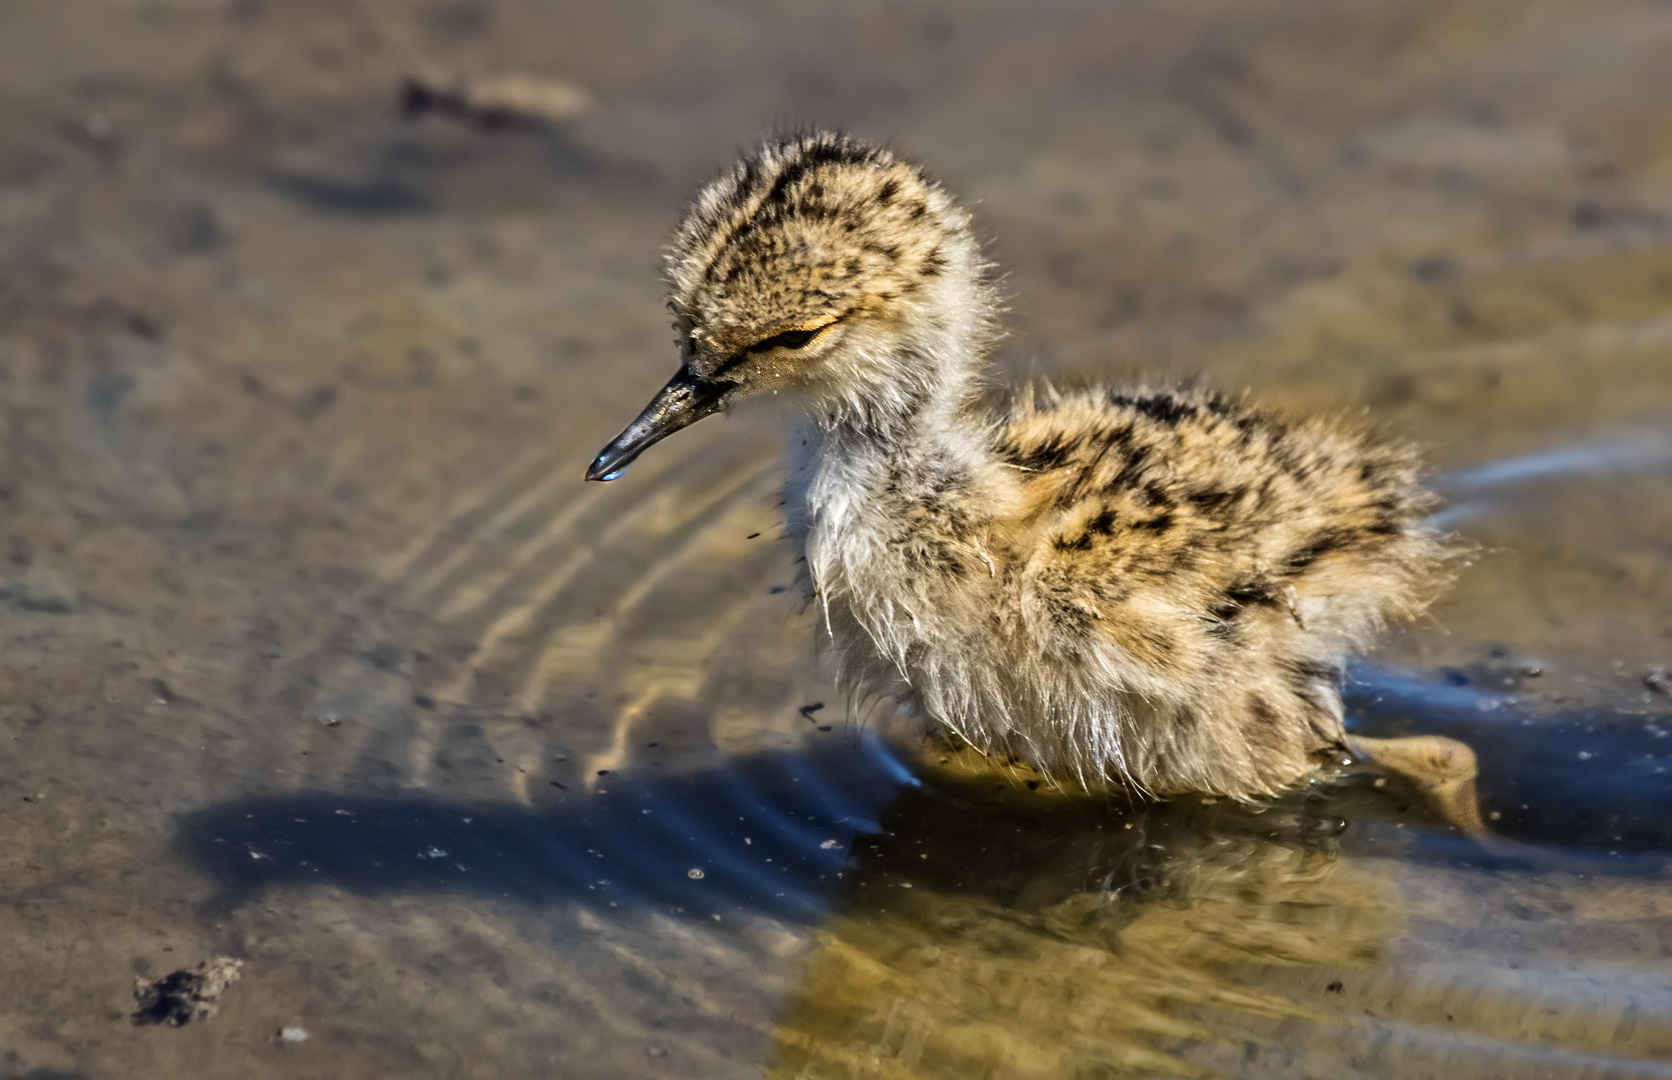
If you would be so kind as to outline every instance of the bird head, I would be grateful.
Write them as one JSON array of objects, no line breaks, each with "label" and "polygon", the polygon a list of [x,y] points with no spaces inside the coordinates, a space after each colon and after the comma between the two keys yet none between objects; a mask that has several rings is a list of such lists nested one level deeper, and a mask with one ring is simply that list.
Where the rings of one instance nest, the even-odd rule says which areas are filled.
[{"label": "bird head", "polygon": [[588,480],[614,480],[645,448],[692,423],[754,397],[788,394],[792,404],[825,419],[886,413],[929,389],[949,363],[973,364],[979,357],[993,309],[979,248],[970,236],[968,216],[937,183],[889,151],[842,134],[817,132],[771,139],[701,191],[670,245],[666,267],[680,368],[642,413],[598,455],[587,472]]}]

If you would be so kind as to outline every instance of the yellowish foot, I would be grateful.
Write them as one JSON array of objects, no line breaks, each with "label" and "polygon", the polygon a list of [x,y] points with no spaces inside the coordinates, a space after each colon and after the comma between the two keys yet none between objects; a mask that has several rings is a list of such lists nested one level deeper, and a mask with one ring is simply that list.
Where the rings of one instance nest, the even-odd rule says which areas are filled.
[{"label": "yellowish foot", "polygon": [[1475,782],[1478,772],[1477,756],[1469,746],[1457,740],[1441,736],[1425,735],[1382,739],[1348,736],[1347,747],[1354,755],[1407,782],[1443,821],[1470,837],[1483,838],[1490,836],[1480,816]]}]

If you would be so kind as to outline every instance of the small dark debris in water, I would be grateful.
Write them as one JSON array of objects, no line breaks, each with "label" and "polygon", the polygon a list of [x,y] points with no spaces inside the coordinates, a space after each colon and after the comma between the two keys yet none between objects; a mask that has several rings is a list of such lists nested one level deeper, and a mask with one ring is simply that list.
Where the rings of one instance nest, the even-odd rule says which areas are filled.
[{"label": "small dark debris in water", "polygon": [[390,642],[384,642],[362,651],[359,655],[374,666],[382,670],[397,673],[401,670],[404,653],[400,647]]},{"label": "small dark debris in water", "polygon": [[823,725],[819,725],[818,730],[822,732],[828,732],[833,730],[833,726],[828,724]]},{"label": "small dark debris in water", "polygon": [[1672,696],[1672,675],[1666,667],[1655,667],[1644,675],[1643,682],[1650,689],[1659,693]]},{"label": "small dark debris in water", "polygon": [[555,781],[550,781],[550,785],[561,790],[565,791],[569,790],[566,785],[554,780]]},{"label": "small dark debris in water", "polygon": [[102,422],[108,422],[136,384],[135,376],[125,371],[108,368],[94,374],[88,381],[84,394],[88,409]]},{"label": "small dark debris in water", "polygon": [[802,717],[811,721],[813,713],[817,712],[825,707],[825,703],[821,701],[800,707],[798,711]]},{"label": "small dark debris in water", "polygon": [[161,704],[171,704],[179,699],[167,682],[159,678],[154,678],[149,682],[156,697],[157,702]]},{"label": "small dark debris in water", "polygon": [[656,748],[660,746],[659,742],[650,742],[646,744],[648,748]]},{"label": "small dark debris in water", "polygon": [[45,792],[38,792],[33,794],[27,794],[22,796],[22,800],[27,803],[37,804],[44,800],[45,796]]},{"label": "small dark debris in water", "polygon": [[1524,664],[1520,670],[1522,675],[1529,678],[1534,678],[1542,676],[1544,670],[1542,666],[1534,664]]},{"label": "small dark debris in water", "polygon": [[787,591],[787,586],[776,584],[770,587],[769,592],[774,595]]},{"label": "small dark debris in water", "polygon": [[759,531],[748,535],[745,539],[752,540],[758,538],[762,535]]},{"label": "small dark debris in water", "polygon": [[1029,780],[1025,782],[1027,787],[1030,791],[1036,791],[1039,786],[1039,782],[1035,780]]},{"label": "small dark debris in water", "polygon": [[222,231],[218,220],[211,207],[201,203],[194,203],[181,208],[176,214],[170,229],[170,245],[177,253],[192,254],[212,251],[220,245],[222,238]]},{"label": "small dark debris in water", "polygon": [[435,704],[433,699],[425,695],[416,695],[413,700],[414,704],[423,709],[433,709]]},{"label": "small dark debris in water", "polygon": [[1603,205],[1592,199],[1582,199],[1574,205],[1570,213],[1570,220],[1576,229],[1594,229],[1606,223],[1608,216],[1606,209]]},{"label": "small dark debris in water", "polygon": [[586,110],[591,100],[585,91],[570,82],[530,75],[461,76],[434,69],[424,69],[403,77],[400,88],[400,104],[406,116],[413,117],[435,112],[491,129],[519,125],[553,125],[574,119]]},{"label": "small dark debris in water", "polygon": [[1339,994],[1344,992],[1344,983],[1339,980],[1329,983],[1326,988],[1327,992]]},{"label": "small dark debris in water", "polygon": [[606,769],[602,769],[597,771],[597,776],[606,776],[611,774],[611,770]]},{"label": "small dark debris in water", "polygon": [[244,961],[224,956],[210,959],[191,968],[178,970],[154,980],[136,978],[134,988],[137,1008],[132,1017],[137,1025],[155,1024],[178,1027],[191,1022],[208,1020],[216,1014],[218,1000],[228,985],[238,980]]},{"label": "small dark debris in water", "polygon": [[1411,265],[1408,272],[1413,279],[1427,283],[1433,283],[1443,281],[1453,276],[1456,270],[1456,264],[1452,259],[1442,256],[1429,256]]},{"label": "small dark debris in water", "polygon": [[305,423],[311,423],[334,405],[340,394],[336,386],[322,385],[314,388],[303,395],[294,405],[295,414]]},{"label": "small dark debris in water", "polygon": [[1466,686],[1469,681],[1468,676],[1460,670],[1452,667],[1442,667],[1440,672],[1446,684],[1452,686]]}]

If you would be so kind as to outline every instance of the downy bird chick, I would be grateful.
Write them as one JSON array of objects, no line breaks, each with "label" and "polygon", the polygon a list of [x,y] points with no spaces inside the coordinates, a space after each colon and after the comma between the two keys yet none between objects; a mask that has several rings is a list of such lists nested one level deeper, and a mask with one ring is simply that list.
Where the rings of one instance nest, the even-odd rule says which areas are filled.
[{"label": "downy bird chick", "polygon": [[[1155,796],[1193,792],[1248,798],[1276,794],[1322,764],[1340,763],[1348,744],[1338,687],[1343,659],[1388,622],[1418,614],[1438,587],[1444,548],[1423,518],[1430,505],[1413,451],[1327,420],[1285,422],[1212,392],[1155,388],[1022,391],[998,411],[983,406],[981,373],[996,335],[996,295],[967,213],[916,165],[848,135],[817,131],[771,139],[701,191],[674,238],[666,263],[682,367],[641,415],[595,458],[587,479],[613,480],[649,445],[701,418],[761,395],[782,395],[797,411],[787,503],[787,528],[805,546],[807,586],[823,609],[848,678],[897,698],[985,753],[1026,761],[1049,779],[1097,787],[1116,782]],[[1356,748],[1424,785],[1469,783],[1465,819],[1473,814],[1473,757],[1461,743],[1402,740],[1385,756],[1367,740]]]}]

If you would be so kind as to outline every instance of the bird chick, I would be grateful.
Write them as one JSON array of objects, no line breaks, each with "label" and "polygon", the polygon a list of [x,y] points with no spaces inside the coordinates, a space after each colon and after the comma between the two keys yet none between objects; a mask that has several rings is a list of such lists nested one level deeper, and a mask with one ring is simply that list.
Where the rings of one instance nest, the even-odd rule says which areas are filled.
[{"label": "bird chick", "polygon": [[1413,450],[1327,420],[1283,422],[1238,401],[1196,389],[1025,389],[998,410],[983,405],[981,373],[996,335],[997,297],[968,215],[916,165],[848,135],[817,131],[772,139],[701,191],[676,235],[666,261],[681,367],[646,410],[593,461],[587,479],[613,480],[647,446],[701,418],[752,398],[778,394],[796,413],[787,501],[787,529],[805,547],[806,585],[824,612],[848,679],[896,698],[985,753],[1025,761],[1053,781],[1123,785],[1156,795],[1200,792],[1246,799],[1274,794],[1347,752],[1338,684],[1343,660],[1387,622],[1418,614],[1440,585],[1444,546],[1423,520],[1430,504]]}]

